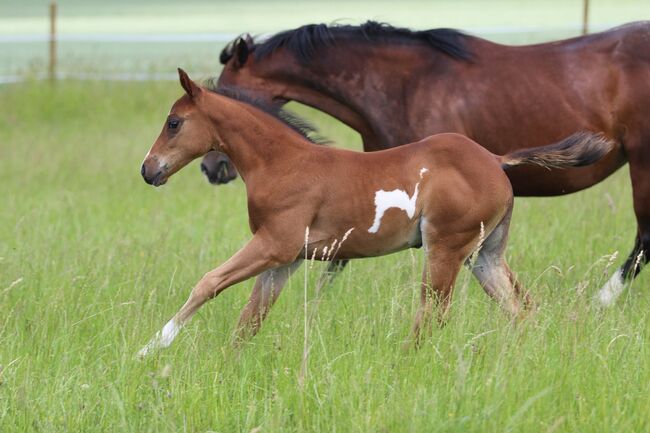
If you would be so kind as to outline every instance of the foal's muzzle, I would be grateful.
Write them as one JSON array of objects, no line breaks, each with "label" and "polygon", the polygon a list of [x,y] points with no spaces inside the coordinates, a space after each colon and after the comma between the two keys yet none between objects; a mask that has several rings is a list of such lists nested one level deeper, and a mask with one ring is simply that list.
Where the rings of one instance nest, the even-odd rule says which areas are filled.
[{"label": "foal's muzzle", "polygon": [[147,167],[148,164],[146,162],[141,165],[141,174],[145,182],[150,185],[157,186],[163,185],[166,181],[166,177],[164,171],[160,167],[150,168]]}]

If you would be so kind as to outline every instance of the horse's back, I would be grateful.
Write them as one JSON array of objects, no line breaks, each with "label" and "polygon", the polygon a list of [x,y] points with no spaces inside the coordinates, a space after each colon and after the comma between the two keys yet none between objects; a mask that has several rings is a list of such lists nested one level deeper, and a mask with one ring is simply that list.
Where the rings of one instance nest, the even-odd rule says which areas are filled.
[{"label": "horse's back", "polygon": [[422,190],[422,213],[433,227],[456,227],[459,232],[470,227],[478,227],[482,222],[489,231],[496,225],[511,206],[513,194],[511,185],[496,156],[476,142],[464,135],[455,133],[443,133],[427,137],[420,141],[403,147],[411,147],[422,156],[423,161],[433,161],[435,166],[430,183],[425,183]]},{"label": "horse's back", "polygon": [[611,30],[608,34],[620,40],[620,44],[617,48],[616,53],[624,60],[626,64],[632,64],[637,65],[640,63],[645,63],[647,67],[650,67],[650,21],[641,21],[624,25]]},{"label": "horse's back", "polygon": [[501,170],[494,154],[478,143],[465,135],[457,133],[450,132],[448,133],[442,133],[428,136],[419,141],[399,147],[408,149],[411,146],[421,148],[421,151],[433,158],[442,159],[450,166],[466,166],[474,163],[479,164],[484,167],[488,167]]},{"label": "horse's back", "polygon": [[364,173],[364,178],[390,178],[400,173],[411,172],[415,180],[419,176],[420,170],[425,169],[436,174],[442,185],[447,179],[458,185],[469,185],[474,189],[481,189],[484,184],[492,185],[496,183],[505,184],[509,187],[509,183],[495,155],[473,140],[464,135],[456,133],[442,133],[429,136],[417,141],[381,151],[365,153],[331,149],[325,150],[338,153],[341,173],[352,173],[360,171]]},{"label": "horse's back", "polygon": [[496,156],[478,143],[465,135],[454,133],[442,133],[427,137],[417,142],[400,147],[408,151],[410,147],[424,161],[428,161],[441,172],[438,189],[443,190],[451,188],[464,190],[466,198],[475,194],[484,196],[488,201],[492,198],[497,201],[508,200],[512,193],[510,183]]}]

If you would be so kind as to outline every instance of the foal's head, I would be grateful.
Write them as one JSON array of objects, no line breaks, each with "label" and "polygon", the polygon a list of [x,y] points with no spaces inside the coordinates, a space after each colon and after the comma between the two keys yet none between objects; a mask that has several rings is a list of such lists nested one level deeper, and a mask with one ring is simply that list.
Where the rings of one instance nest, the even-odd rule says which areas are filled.
[{"label": "foal's head", "polygon": [[164,185],[169,177],[193,160],[211,151],[219,149],[219,141],[218,134],[208,116],[202,108],[202,102],[208,92],[195,84],[182,69],[178,69],[181,85],[186,93],[174,103],[171,109],[160,134],[144,159],[141,169],[141,173],[146,183],[156,186]]}]

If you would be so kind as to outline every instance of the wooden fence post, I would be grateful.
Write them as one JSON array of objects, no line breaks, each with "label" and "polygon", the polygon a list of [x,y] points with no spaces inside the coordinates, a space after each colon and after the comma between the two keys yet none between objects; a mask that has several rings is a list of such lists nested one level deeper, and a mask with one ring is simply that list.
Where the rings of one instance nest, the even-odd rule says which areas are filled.
[{"label": "wooden fence post", "polygon": [[585,35],[588,33],[589,10],[589,0],[583,0],[583,19],[582,34]]},{"label": "wooden fence post", "polygon": [[48,76],[51,81],[56,81],[57,51],[56,23],[57,6],[56,1],[52,0],[50,4],[49,11],[50,23],[49,46],[49,55]]}]

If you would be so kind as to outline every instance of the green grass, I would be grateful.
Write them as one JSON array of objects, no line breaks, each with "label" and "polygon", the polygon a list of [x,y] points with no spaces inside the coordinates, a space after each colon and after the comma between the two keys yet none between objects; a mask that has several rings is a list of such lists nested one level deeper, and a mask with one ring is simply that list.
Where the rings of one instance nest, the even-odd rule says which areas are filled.
[{"label": "green grass", "polygon": [[[375,259],[355,261],[323,295],[311,326],[307,375],[303,387],[298,380],[303,349],[303,268],[289,283],[259,335],[237,352],[230,347],[231,335],[253,281],[242,282],[205,306],[169,349],[141,363],[134,355],[179,307],[202,274],[225,260],[249,238],[243,183],[216,188],[203,180],[196,163],[183,170],[162,189],[151,188],[140,179],[139,166],[180,89],[175,83],[128,84],[60,82],[54,86],[36,83],[0,87],[0,105],[6,108],[0,120],[0,359],[0,432],[44,431],[123,432],[253,432],[637,432],[649,430],[650,374],[648,272],[644,273],[616,307],[602,312],[592,306],[592,297],[611,271],[604,256],[619,250],[623,256],[631,249],[635,226],[627,168],[586,192],[552,199],[517,199],[508,255],[511,265],[540,304],[538,313],[514,327],[464,270],[458,281],[450,324],[435,330],[420,351],[402,352],[417,305],[421,252],[414,250]],[[323,115],[308,111],[329,137],[358,148],[358,136]],[[314,285],[322,264],[308,268],[309,310],[315,310]]]}]

